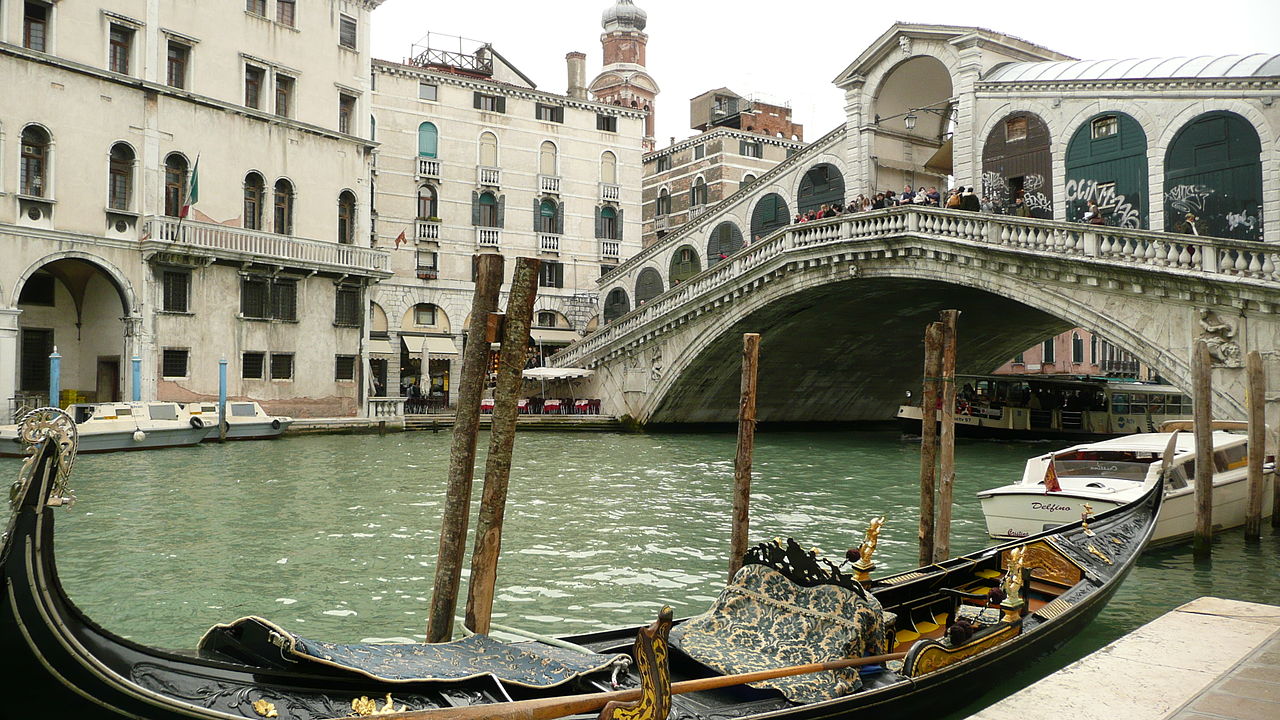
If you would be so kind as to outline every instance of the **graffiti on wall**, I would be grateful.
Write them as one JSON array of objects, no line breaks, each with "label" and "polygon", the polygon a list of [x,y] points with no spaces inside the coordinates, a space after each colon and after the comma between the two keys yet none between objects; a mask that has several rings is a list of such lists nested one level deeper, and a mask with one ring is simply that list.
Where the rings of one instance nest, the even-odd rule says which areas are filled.
[{"label": "graffiti on wall", "polygon": [[1170,187],[1165,193],[1166,209],[1166,230],[1181,232],[1188,228],[1186,215],[1194,215],[1196,219],[1194,226],[1197,232],[1213,236],[1252,240],[1261,240],[1263,228],[1262,208],[1260,204],[1250,206],[1207,185],[1195,184],[1181,184]]},{"label": "graffiti on wall", "polygon": [[988,171],[982,174],[982,193],[990,202],[995,211],[1001,213],[1009,213],[1018,196],[1022,197],[1023,202],[1033,217],[1045,219],[1051,218],[1053,213],[1052,202],[1043,191],[1046,184],[1045,178],[1039,174],[1031,174],[1023,176],[1021,189],[1011,197],[1009,180],[998,172]]},{"label": "graffiti on wall", "polygon": [[1069,210],[1068,218],[1072,220],[1082,220],[1084,211],[1090,201],[1094,202],[1101,210],[1109,216],[1108,224],[1118,227],[1136,229],[1141,228],[1142,218],[1139,209],[1123,194],[1116,193],[1114,183],[1100,183],[1096,180],[1088,179],[1072,179],[1067,181],[1065,191]]},{"label": "graffiti on wall", "polygon": [[1166,201],[1172,208],[1180,213],[1191,213],[1199,216],[1204,214],[1206,200],[1215,193],[1213,189],[1204,185],[1183,184],[1174,186],[1165,192]]},{"label": "graffiti on wall", "polygon": [[994,207],[1005,207],[1008,203],[1008,199],[1007,186],[1003,177],[999,173],[993,172],[984,172],[982,176],[982,195],[988,199]]}]

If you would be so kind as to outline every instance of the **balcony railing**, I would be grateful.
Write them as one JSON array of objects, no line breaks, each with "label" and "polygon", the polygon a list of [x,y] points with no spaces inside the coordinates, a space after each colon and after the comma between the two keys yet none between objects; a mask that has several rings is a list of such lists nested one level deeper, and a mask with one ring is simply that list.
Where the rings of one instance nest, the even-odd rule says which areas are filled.
[{"label": "balcony railing", "polygon": [[620,201],[620,186],[616,184],[600,183],[600,199],[608,201]]},{"label": "balcony railing", "polygon": [[164,216],[146,216],[142,240],[145,249],[166,252],[178,252],[241,262],[259,262],[308,269],[351,273],[355,271],[372,275],[389,276],[389,254],[385,251],[356,246],[203,223]]},{"label": "balcony railing", "polygon": [[440,238],[440,223],[423,219],[419,219],[415,221],[415,239],[419,241],[438,241]]},{"label": "balcony railing", "polygon": [[483,186],[501,187],[501,169],[495,167],[477,166],[477,179],[479,184]]},{"label": "balcony railing", "polygon": [[435,158],[425,157],[419,156],[417,162],[417,173],[420,178],[434,178],[438,179],[440,176],[440,161]]},{"label": "balcony railing", "polygon": [[405,398],[401,397],[370,397],[368,400],[368,411],[370,417],[379,418],[398,418],[404,415]]},{"label": "balcony railing", "polygon": [[655,218],[654,223],[655,230],[666,230],[670,229],[671,223],[669,215],[663,215]]},{"label": "balcony railing", "polygon": [[559,252],[560,248],[560,236],[555,234],[551,234],[539,233],[539,250],[545,252]]},{"label": "balcony railing", "polygon": [[601,240],[601,253],[602,257],[611,258],[617,258],[620,254],[620,241],[612,240]]},{"label": "balcony railing", "polygon": [[556,176],[542,175],[538,175],[539,187],[539,191],[543,193],[560,194],[560,178]]},{"label": "balcony railing", "polygon": [[498,248],[501,244],[501,228],[476,227],[476,231],[477,245],[481,247],[491,247]]},{"label": "balcony railing", "polygon": [[688,219],[691,220],[695,219],[707,211],[708,207],[707,205],[693,205],[688,208]]}]

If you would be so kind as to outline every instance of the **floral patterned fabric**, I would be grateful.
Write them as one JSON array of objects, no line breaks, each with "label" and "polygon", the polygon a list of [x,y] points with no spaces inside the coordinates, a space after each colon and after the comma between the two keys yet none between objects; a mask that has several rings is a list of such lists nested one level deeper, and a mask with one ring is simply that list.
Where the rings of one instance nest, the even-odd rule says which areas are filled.
[{"label": "floral patterned fabric", "polygon": [[[834,585],[799,586],[772,568],[749,563],[738,572],[707,613],[692,618],[671,631],[671,643],[696,660],[724,674],[735,674],[888,652],[892,638],[893,614],[885,613],[874,596],[861,597],[852,590]],[[752,687],[779,690],[787,699],[799,703],[817,702],[846,695],[862,688],[856,667],[751,683]]]}]

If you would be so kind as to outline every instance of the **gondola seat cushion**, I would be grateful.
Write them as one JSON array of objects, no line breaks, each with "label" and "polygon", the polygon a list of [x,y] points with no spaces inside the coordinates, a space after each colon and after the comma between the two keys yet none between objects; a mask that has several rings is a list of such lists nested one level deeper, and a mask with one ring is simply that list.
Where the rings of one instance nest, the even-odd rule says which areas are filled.
[{"label": "gondola seat cushion", "polygon": [[296,635],[262,618],[250,616],[211,628],[200,640],[197,648],[206,654],[243,660],[246,656],[272,657],[302,664],[318,664],[339,672],[348,672],[389,683],[432,682],[452,682],[490,675],[507,684],[533,688],[552,688],[587,674],[609,669],[627,655],[585,654],[572,650],[534,642],[504,643],[481,634],[446,643],[376,643],[342,644],[310,640]]},{"label": "gondola seat cushion", "polygon": [[[741,568],[708,611],[677,626],[671,633],[671,643],[689,656],[725,675],[886,653],[892,641],[893,613],[885,613],[874,596],[832,584],[803,587],[771,567],[750,563]],[[794,703],[812,703],[840,697],[862,688],[857,667],[750,683],[752,687],[777,690]]]}]

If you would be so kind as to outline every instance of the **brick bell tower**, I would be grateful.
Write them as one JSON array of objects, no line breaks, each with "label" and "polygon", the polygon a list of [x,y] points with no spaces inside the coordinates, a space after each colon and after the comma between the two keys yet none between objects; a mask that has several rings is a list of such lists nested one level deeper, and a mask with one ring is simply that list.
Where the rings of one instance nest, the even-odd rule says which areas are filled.
[{"label": "brick bell tower", "polygon": [[617,0],[616,4],[602,13],[603,32],[601,39],[603,50],[603,69],[590,85],[589,90],[597,101],[647,111],[643,144],[646,151],[655,150],[654,100],[660,90],[645,68],[645,53],[648,36],[643,32],[647,23],[647,14],[630,0]]}]

